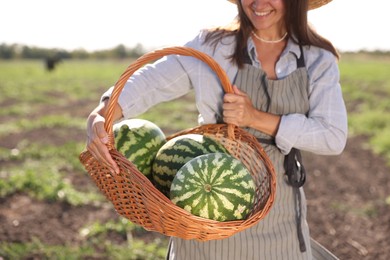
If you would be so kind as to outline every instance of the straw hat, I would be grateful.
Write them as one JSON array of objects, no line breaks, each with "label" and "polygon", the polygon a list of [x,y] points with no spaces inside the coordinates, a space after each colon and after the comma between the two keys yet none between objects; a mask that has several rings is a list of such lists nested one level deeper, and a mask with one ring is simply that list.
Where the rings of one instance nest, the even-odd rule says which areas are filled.
[{"label": "straw hat", "polygon": [[[309,10],[315,9],[320,7],[332,1],[333,0],[309,0]],[[237,0],[227,0],[233,3],[236,3]]]}]

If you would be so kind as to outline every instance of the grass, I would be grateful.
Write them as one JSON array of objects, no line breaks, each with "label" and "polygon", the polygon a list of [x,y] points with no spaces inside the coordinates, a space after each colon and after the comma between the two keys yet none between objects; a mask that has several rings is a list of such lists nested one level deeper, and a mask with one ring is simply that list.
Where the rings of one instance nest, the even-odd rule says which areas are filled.
[{"label": "grass", "polygon": [[4,197],[17,192],[24,192],[37,199],[49,201],[65,201],[75,206],[91,203],[95,201],[104,200],[103,196],[95,191],[79,191],[72,185],[70,180],[66,176],[66,172],[82,172],[83,170],[78,160],[78,151],[82,150],[81,144],[71,141],[61,146],[46,145],[34,143],[24,146],[22,143],[19,148],[15,148],[8,152],[7,149],[1,148],[0,160],[15,162],[12,166],[2,169],[0,173],[0,196]]},{"label": "grass", "polygon": [[[157,240],[147,244],[144,242],[139,240],[127,245],[118,245],[106,240],[103,244],[98,240],[94,240],[91,242],[80,246],[64,245],[49,245],[43,244],[36,238],[28,243],[0,243],[0,256],[6,257],[6,259],[45,259],[68,260],[91,259],[101,259],[134,260],[153,260],[164,259],[166,253],[165,249],[168,244],[163,241]],[[103,253],[96,252],[97,246]]]},{"label": "grass", "polygon": [[[35,199],[50,202],[63,202],[76,207],[82,205],[100,205],[96,203],[108,203],[104,197],[92,183],[88,187],[74,185],[72,180],[86,175],[85,170],[78,160],[78,156],[85,146],[85,122],[87,113],[96,105],[102,92],[115,83],[130,61],[90,61],[69,61],[62,64],[52,73],[46,72],[42,63],[35,61],[20,61],[0,62],[0,87],[2,91],[0,98],[1,116],[0,139],[3,143],[0,147],[0,197],[5,198],[17,193],[23,193]],[[79,233],[86,239],[79,248],[72,245],[48,245],[36,238],[27,243],[13,243],[5,241],[0,242],[0,256],[10,259],[22,259],[34,256],[44,259],[81,259],[90,258],[111,259],[163,259],[166,253],[167,239],[156,239],[147,243],[139,238],[140,230],[130,222],[122,223],[123,219],[81,228]],[[189,96],[186,100],[158,105],[142,117],[158,123],[169,132],[196,124],[196,115],[193,102],[188,102]],[[110,232],[126,237],[128,244],[117,244],[106,238]],[[184,106],[193,112],[193,117],[183,117],[182,110],[177,108]],[[161,116],[162,113],[170,115],[169,119]],[[86,109],[82,103],[90,103]]]},{"label": "grass", "polygon": [[[89,204],[106,199],[94,188],[75,186],[71,179],[86,175],[77,157],[85,145],[85,119],[88,113],[96,105],[102,92],[114,84],[131,60],[87,60],[85,61],[66,61],[51,73],[45,71],[43,62],[31,61],[0,61],[0,88],[2,92],[0,96],[0,141],[3,140],[0,146],[0,194],[2,198],[21,192],[40,200],[65,202],[75,206]],[[388,101],[390,94],[390,59],[373,56],[347,54],[340,60],[341,82],[349,114],[350,135],[365,135],[369,137],[369,144],[375,152],[384,156],[390,161],[390,105]],[[141,231],[131,223],[121,221],[115,222],[97,223],[80,229],[80,234],[86,238],[82,246],[76,247],[69,245],[47,245],[35,238],[30,243],[13,243],[5,241],[0,242],[0,255],[8,259],[22,259],[28,256],[38,256],[42,259],[73,259],[92,258],[121,259],[125,256],[133,256],[125,259],[164,259],[167,240],[156,240],[146,243],[136,236]],[[175,131],[195,126],[197,118],[192,92],[187,97],[158,105],[139,117],[156,123],[168,134]],[[127,237],[128,244],[116,244],[104,238],[111,232]],[[366,205],[362,208],[357,210],[367,215],[375,214],[371,205]],[[44,133],[48,138],[36,138],[36,133]],[[390,205],[390,197],[385,201]]]},{"label": "grass", "polygon": [[340,64],[341,80],[343,91],[349,114],[349,129],[351,135],[365,135],[369,137],[370,145],[375,152],[386,157],[390,163],[390,140],[388,137],[390,133],[390,104],[389,100],[390,92],[390,78],[389,74],[390,68],[390,57],[367,56],[366,54],[357,54],[353,55],[349,54],[342,57]]}]

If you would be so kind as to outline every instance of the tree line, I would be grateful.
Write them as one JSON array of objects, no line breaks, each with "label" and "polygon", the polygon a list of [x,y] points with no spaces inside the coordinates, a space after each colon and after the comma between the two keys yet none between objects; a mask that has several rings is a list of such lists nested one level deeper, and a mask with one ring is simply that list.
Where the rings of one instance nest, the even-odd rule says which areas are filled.
[{"label": "tree line", "polygon": [[17,44],[4,44],[0,44],[0,60],[23,59],[53,59],[57,60],[70,59],[84,59],[95,58],[99,59],[112,58],[137,58],[145,53],[144,47],[140,44],[138,44],[131,48],[125,46],[121,44],[111,49],[89,52],[83,49],[78,49],[70,51],[62,49],[54,48],[49,48],[33,47],[25,45]]},{"label": "tree line", "polygon": [[[0,60],[23,59],[43,59],[47,60],[49,59],[53,60],[76,59],[86,59],[93,58],[97,59],[114,58],[137,58],[143,55],[146,51],[142,44],[138,44],[131,48],[127,47],[122,44],[120,44],[111,49],[95,51],[89,52],[83,49],[78,49],[70,51],[57,48],[47,48],[35,47],[19,44],[8,44],[2,43],[0,46]],[[365,53],[380,56],[390,56],[390,51],[377,50],[373,51],[361,50],[357,53]]]}]

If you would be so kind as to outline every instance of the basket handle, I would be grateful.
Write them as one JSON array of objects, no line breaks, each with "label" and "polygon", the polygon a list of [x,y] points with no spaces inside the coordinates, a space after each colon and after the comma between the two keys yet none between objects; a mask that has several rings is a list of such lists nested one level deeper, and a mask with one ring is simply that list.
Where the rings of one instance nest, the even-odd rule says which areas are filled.
[{"label": "basket handle", "polygon": [[[108,134],[110,140],[109,143],[109,147],[114,145],[113,130],[113,117],[115,105],[124,86],[131,75],[145,64],[167,55],[175,55],[192,56],[206,63],[217,75],[223,88],[226,93],[234,93],[228,77],[225,72],[215,60],[208,55],[192,48],[186,47],[167,47],[147,53],[137,59],[134,63],[130,64],[120,77],[116,83],[112,92],[111,97],[109,100],[108,107],[105,117],[105,129]],[[234,125],[229,124],[228,137],[234,139]]]}]

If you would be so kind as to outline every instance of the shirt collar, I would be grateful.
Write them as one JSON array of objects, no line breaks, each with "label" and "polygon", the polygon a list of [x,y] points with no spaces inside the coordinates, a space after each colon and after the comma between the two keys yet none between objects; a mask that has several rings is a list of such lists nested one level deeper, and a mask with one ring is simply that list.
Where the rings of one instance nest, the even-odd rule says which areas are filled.
[{"label": "shirt collar", "polygon": [[[280,58],[282,59],[284,57],[290,54],[290,53],[295,55],[294,56],[299,58],[301,55],[301,51],[299,47],[300,46],[291,40],[293,39],[290,38],[287,43],[287,45],[285,49],[283,51]],[[257,63],[258,63],[256,49],[253,41],[251,37],[249,37],[248,42],[248,52],[251,59],[253,61]]]}]

